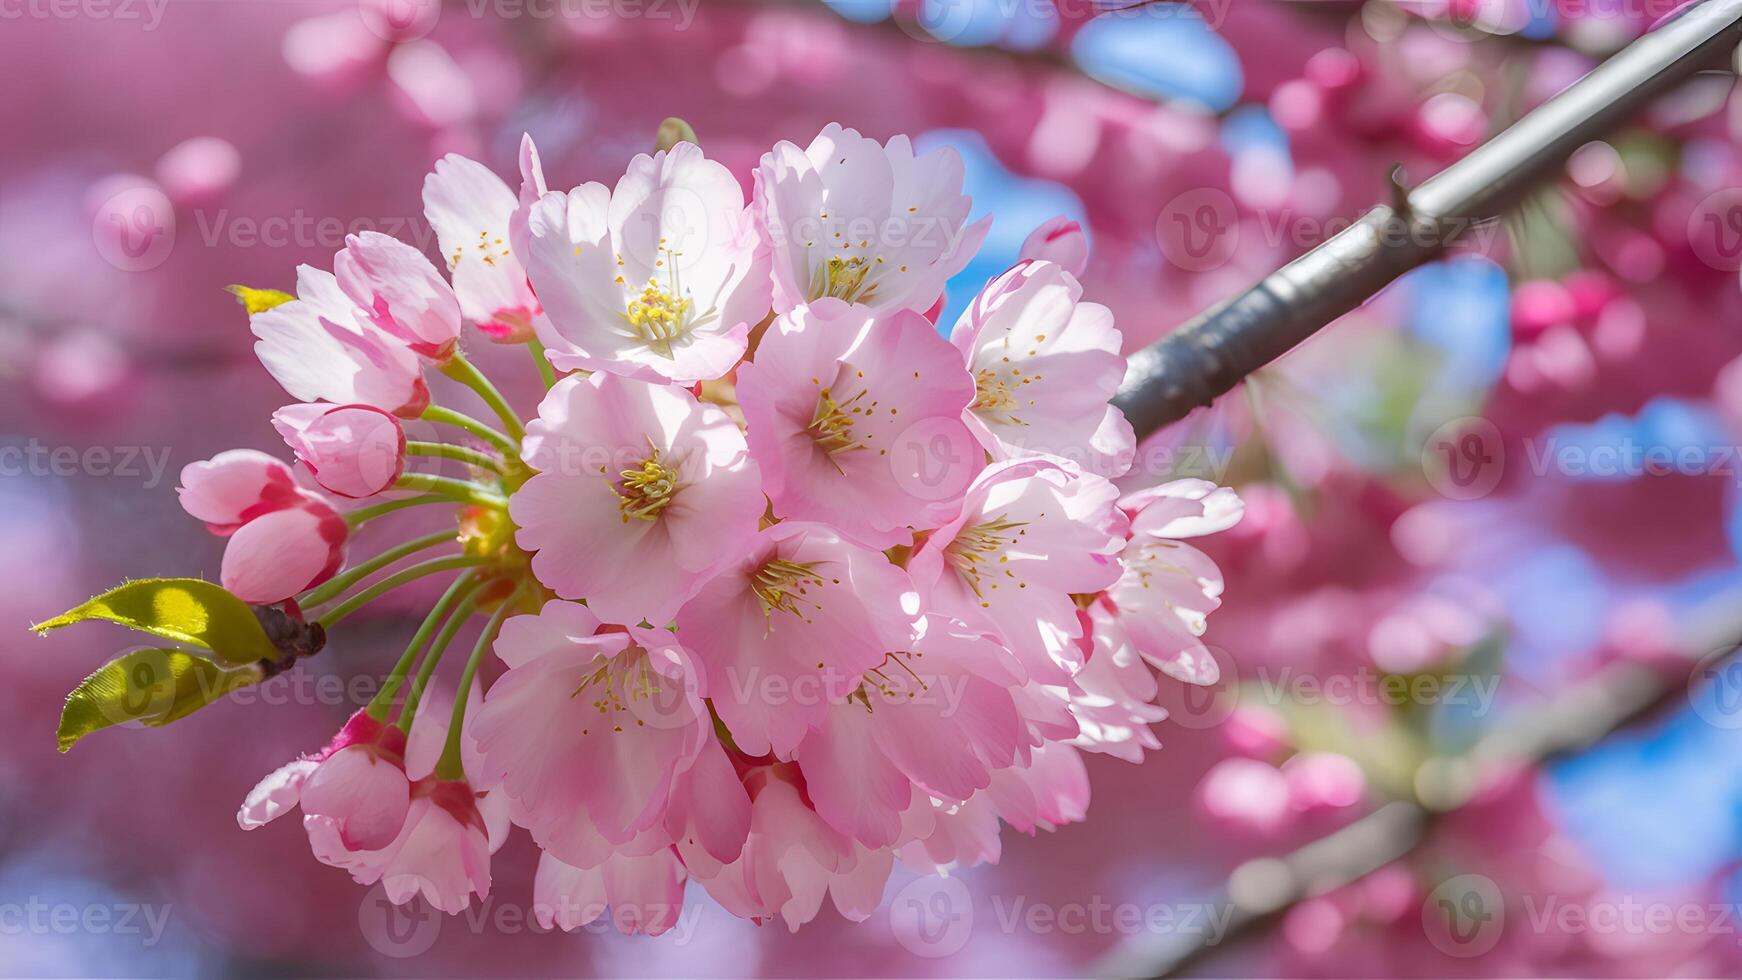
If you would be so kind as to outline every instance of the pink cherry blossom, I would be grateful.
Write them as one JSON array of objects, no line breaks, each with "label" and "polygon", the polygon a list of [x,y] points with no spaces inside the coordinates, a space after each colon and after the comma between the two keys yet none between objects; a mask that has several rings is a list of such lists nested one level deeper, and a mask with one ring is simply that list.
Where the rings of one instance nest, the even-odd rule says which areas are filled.
[{"label": "pink cherry blossom", "polygon": [[1046,452],[1086,464],[1098,454],[1114,458],[1131,454],[1135,437],[1120,411],[1108,404],[1124,376],[1125,364],[1110,310],[1097,304],[1080,302],[1082,288],[1068,271],[1053,262],[1026,260],[988,284],[954,327],[950,341],[965,354],[977,391],[967,417],[979,440],[998,457]]},{"label": "pink cherry blossom", "polygon": [[542,310],[529,282],[511,233],[512,219],[522,202],[501,178],[480,163],[452,153],[438,161],[423,183],[424,213],[436,234],[440,251],[447,265],[462,316],[494,339],[530,338],[533,319]]},{"label": "pink cherry blossom", "polygon": [[391,487],[404,470],[405,433],[396,417],[375,407],[362,405],[333,406],[322,403],[298,403],[279,409],[273,416],[273,424],[322,488],[341,496],[352,498],[368,497]]},{"label": "pink cherry blossom", "polygon": [[710,725],[690,656],[666,630],[633,629],[594,633],[596,618],[577,604],[555,599],[536,616],[518,616],[506,623],[496,648],[510,668],[489,690],[474,729],[483,758],[482,779],[510,797],[517,822],[528,827],[540,844],[571,865],[590,866],[588,847],[573,844],[574,834],[590,840],[593,833],[618,846],[661,823],[674,776],[695,760]]},{"label": "pink cherry blossom", "polygon": [[916,585],[936,610],[999,636],[1020,659],[1032,678],[1048,684],[1064,683],[1083,655],[1074,641],[1082,631],[1072,595],[1096,593],[1117,581],[1121,570],[1115,558],[1123,545],[1123,520],[1113,507],[1118,492],[1108,481],[1056,462],[1036,458],[993,464],[969,488],[958,516],[925,539],[908,566]]},{"label": "pink cherry blossom", "polygon": [[990,225],[989,217],[964,228],[972,202],[962,193],[963,165],[958,153],[946,146],[916,158],[907,137],[897,135],[885,146],[831,122],[804,149],[783,140],[764,156],[755,175],[759,228],[773,252],[773,305],[780,314],[825,296],[868,306],[879,313],[906,310],[921,314],[937,302],[948,279],[963,268],[978,249]]},{"label": "pink cherry blossom", "polygon": [[301,757],[267,775],[250,793],[237,815],[242,829],[256,829],[300,805],[306,814],[317,815],[331,821],[342,844],[350,850],[376,849],[388,845],[398,834],[408,813],[410,784],[405,771],[405,736],[397,729],[386,725],[359,710],[324,748],[311,755]]},{"label": "pink cherry blossom", "polygon": [[346,237],[346,247],[334,256],[334,273],[341,289],[357,304],[368,321],[421,356],[438,361],[448,359],[457,344],[460,327],[460,308],[452,288],[420,250],[391,237],[371,230]]},{"label": "pink cherry blossom", "polygon": [[856,691],[862,675],[884,663],[887,651],[908,649],[914,637],[918,601],[906,574],[880,553],[855,545],[822,525],[786,521],[763,530],[739,562],[710,581],[677,615],[678,638],[701,661],[704,692],[743,753],[789,758],[808,731],[820,729],[829,715],[829,705]]},{"label": "pink cherry blossom", "polygon": [[614,191],[593,182],[566,193],[547,193],[528,207],[526,268],[548,317],[537,324],[552,363],[562,369],[602,370],[650,381],[694,382],[724,376],[743,355],[749,330],[769,311],[766,260],[754,233],[739,183],[725,167],[705,157],[697,145],[683,142],[668,151],[636,157]]},{"label": "pink cherry blossom", "polygon": [[398,338],[375,326],[345,293],[333,275],[306,265],[298,268],[297,299],[251,316],[249,325],[258,339],[254,349],[260,361],[289,394],[303,401],[370,405],[403,417],[417,417],[429,403],[429,392],[421,376],[420,357]]},{"label": "pink cherry blossom", "polygon": [[869,852],[833,829],[804,803],[795,780],[801,778],[792,766],[780,765],[758,768],[745,777],[753,798],[751,830],[740,858],[721,869],[717,875],[697,879],[715,900],[736,915],[764,922],[779,916],[793,932],[816,916],[825,897],[832,896],[842,915],[862,919],[868,914],[860,897],[873,881],[879,895],[891,867],[889,852]]},{"label": "pink cherry blossom", "polygon": [[934,616],[909,649],[890,653],[882,666],[872,669],[849,696],[831,706],[827,724],[807,735],[794,756],[805,776],[809,797],[819,814],[839,831],[874,849],[894,844],[901,831],[901,816],[916,792],[960,803],[990,784],[991,773],[1015,763],[1022,726],[1008,688],[1021,671],[995,642]]},{"label": "pink cherry blossom", "polygon": [[289,466],[256,451],[236,450],[184,467],[179,494],[185,510],[228,539],[219,578],[226,589],[249,603],[269,604],[285,600],[330,578],[342,566],[348,529],[341,515],[324,499],[295,485]]},{"label": "pink cherry blossom", "polygon": [[1078,222],[1059,216],[1042,223],[1023,242],[1019,256],[1025,260],[1042,260],[1055,263],[1072,277],[1081,277],[1087,266],[1089,251],[1087,238]]},{"label": "pink cherry blossom", "polygon": [[739,368],[737,392],[746,418],[748,440],[776,514],[784,518],[827,522],[864,545],[881,548],[910,541],[909,528],[932,528],[953,513],[955,500],[983,459],[960,417],[973,398],[973,383],[958,354],[921,315],[903,309],[880,317],[867,308],[828,298],[780,316],[762,338],[754,361]]},{"label": "pink cherry blossom", "polygon": [[1207,615],[1219,606],[1223,583],[1221,572],[1206,554],[1180,540],[1224,530],[1238,522],[1244,509],[1234,492],[1202,480],[1186,479],[1139,491],[1120,499],[1120,506],[1131,518],[1131,537],[1120,557],[1125,571],[1107,594],[1137,650],[1166,675],[1189,684],[1214,684],[1220,675],[1217,664],[1199,638],[1205,632]]},{"label": "pink cherry blossom", "polygon": [[534,882],[534,914],[542,927],[572,931],[598,919],[609,907],[612,921],[623,934],[660,935],[676,925],[683,906],[686,869],[669,847],[644,856],[614,856],[596,868],[584,869],[567,865],[546,851],[540,858]]},{"label": "pink cherry blossom", "polygon": [[1107,753],[1133,763],[1142,762],[1143,751],[1160,749],[1160,743],[1149,726],[1166,718],[1167,712],[1154,704],[1158,689],[1156,678],[1130,641],[1122,623],[1104,605],[1096,604],[1085,613],[1090,622],[1086,637],[1093,646],[1082,667],[1073,676],[1069,704],[1082,732],[1072,743],[1086,750]]},{"label": "pink cherry blossom", "polygon": [[542,583],[566,598],[587,600],[593,612],[610,622],[665,624],[712,573],[742,555],[766,506],[744,437],[721,408],[698,402],[688,391],[603,374],[565,379],[548,393],[524,443],[524,459],[539,472],[511,498],[510,512],[519,527],[518,545],[534,554],[532,567]]}]

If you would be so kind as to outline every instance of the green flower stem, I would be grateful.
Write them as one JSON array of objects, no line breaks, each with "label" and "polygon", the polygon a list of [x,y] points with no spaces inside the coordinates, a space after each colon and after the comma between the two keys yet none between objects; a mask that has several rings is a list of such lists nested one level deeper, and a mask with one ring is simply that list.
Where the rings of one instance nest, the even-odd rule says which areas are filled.
[{"label": "green flower stem", "polygon": [[348,569],[304,595],[300,601],[301,606],[309,607],[330,601],[361,580],[394,562],[420,551],[457,539],[457,534],[450,530],[430,534],[404,543]]},{"label": "green flower stem", "polygon": [[456,605],[453,613],[437,635],[428,653],[414,678],[399,718],[396,723],[402,732],[409,734],[419,705],[432,675],[454,637],[472,616],[476,603],[476,588]]},{"label": "green flower stem", "polygon": [[437,494],[457,502],[480,504],[499,508],[506,506],[506,499],[499,494],[481,485],[459,479],[430,474],[405,474],[395,483],[394,488],[404,490],[418,490]]},{"label": "green flower stem", "polygon": [[554,369],[548,358],[545,346],[536,338],[529,342],[529,347],[534,357],[539,376],[546,390],[552,388],[557,380]]},{"label": "green flower stem", "polygon": [[319,616],[317,621],[325,628],[329,630],[347,616],[390,591],[417,579],[448,570],[473,567],[485,563],[485,558],[461,555],[433,559],[411,566],[363,590],[329,611]]},{"label": "green flower stem", "polygon": [[436,778],[445,780],[465,778],[461,751],[463,726],[469,693],[482,660],[491,648],[504,623],[512,611],[519,597],[517,589],[490,618],[466,665],[455,694],[455,703],[444,750],[435,770]]},{"label": "green flower stem", "polygon": [[377,695],[371,700],[366,709],[369,715],[377,721],[384,722],[399,691],[418,654],[422,650],[455,603],[475,587],[477,574],[474,569],[460,575],[438,601],[418,629],[405,651],[395,665]]},{"label": "green flower stem", "polygon": [[448,361],[442,365],[443,372],[470,388],[486,402],[502,422],[508,435],[517,441],[525,435],[524,425],[502,394],[464,355],[456,351]]},{"label": "green flower stem", "polygon": [[443,443],[408,441],[405,446],[407,455],[458,460],[471,466],[497,473],[502,473],[502,463],[489,455],[467,447]]},{"label": "green flower stem", "polygon": [[510,457],[518,458],[520,446],[516,440],[467,415],[439,406],[431,405],[422,412],[421,418],[426,421],[456,426],[495,446]]},{"label": "green flower stem", "polygon": [[433,495],[403,498],[384,502],[345,513],[344,518],[348,526],[354,529],[375,518],[399,510],[420,505],[434,503],[453,503],[449,497]]}]

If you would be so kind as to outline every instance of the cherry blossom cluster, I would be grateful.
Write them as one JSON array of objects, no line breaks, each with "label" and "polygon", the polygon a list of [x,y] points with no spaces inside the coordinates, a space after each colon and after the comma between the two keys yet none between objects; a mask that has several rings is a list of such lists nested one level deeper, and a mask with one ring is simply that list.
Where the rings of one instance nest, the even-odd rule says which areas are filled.
[{"label": "cherry blossom cluster", "polygon": [[[449,275],[412,246],[376,233],[351,237],[328,270],[300,267],[294,295],[240,288],[264,366],[297,401],[273,417],[303,472],[263,453],[237,449],[184,470],[185,509],[227,538],[221,584],[241,599],[324,631],[386,592],[437,574],[450,580],[378,696],[322,749],[267,776],[238,814],[248,829],[300,808],[315,856],[404,903],[419,895],[450,913],[489,893],[491,854],[518,825],[543,849],[533,897],[544,923],[572,930],[606,913],[623,931],[659,933],[675,924],[690,879],[735,915],[799,927],[828,899],[851,920],[876,909],[894,861],[936,873],[998,858],[1000,822],[1029,833],[1083,818],[1089,793],[1081,750],[1136,760],[1154,747],[1159,684],[1215,682],[1216,666],[1200,638],[1223,589],[1218,568],[1188,540],[1232,526],[1242,509],[1233,492],[1196,479],[1120,490],[1134,454],[1132,429],[1109,403],[1125,369],[1110,311],[1081,299],[1085,236],[1062,218],[1036,230],[1017,265],[987,283],[947,334],[936,324],[946,283],[975,253],[991,219],[970,222],[961,160],[948,148],[917,155],[905,137],[878,142],[832,124],[805,148],[782,141],[761,159],[748,202],[738,178],[688,140],[634,159],[618,183],[549,190],[531,139],[522,142],[519,192],[478,162],[450,155],[426,178],[423,201]],[[529,345],[548,391],[527,423],[459,348],[466,323],[495,343]],[[364,524],[397,510],[452,506],[457,524],[346,564]],[[486,621],[448,712],[423,695],[449,643],[474,616]],[[473,390],[498,418],[488,423],[432,402],[430,368]],[[406,470],[412,457],[464,465],[466,478]],[[454,443],[408,440],[409,419],[457,434]]]}]

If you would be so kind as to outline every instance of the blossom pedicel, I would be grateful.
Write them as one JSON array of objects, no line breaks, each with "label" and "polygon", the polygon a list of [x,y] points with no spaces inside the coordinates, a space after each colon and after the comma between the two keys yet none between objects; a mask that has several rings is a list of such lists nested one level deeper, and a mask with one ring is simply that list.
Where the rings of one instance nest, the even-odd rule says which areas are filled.
[{"label": "blossom pedicel", "polygon": [[[37,628],[105,618],[177,643],[104,666],[68,698],[60,744],[123,721],[161,725],[319,652],[350,615],[384,594],[426,577],[447,583],[376,697],[323,748],[265,777],[237,816],[250,829],[300,806],[314,855],[403,902],[418,894],[450,913],[489,893],[491,857],[512,821],[543,849],[534,887],[544,923],[572,930],[605,914],[624,932],[660,933],[674,925],[690,880],[736,915],[799,927],[828,899],[855,921],[875,910],[894,860],[930,873],[997,859],[999,820],[1027,832],[1081,819],[1089,796],[1081,750],[1142,760],[1161,684],[1214,682],[1216,668],[1199,639],[1223,585],[1214,564],[1182,540],[1230,527],[1242,508],[1231,492],[1197,480],[1119,491],[1132,455],[1131,428],[1109,402],[1124,368],[1110,312],[1081,298],[1082,229],[1059,219],[1031,236],[1022,262],[990,283],[943,336],[926,316],[986,233],[967,219],[961,163],[948,148],[917,156],[903,136],[882,144],[830,125],[805,150],[783,142],[762,159],[748,203],[736,178],[691,142],[635,158],[618,184],[549,191],[531,140],[522,145],[520,193],[476,162],[449,156],[425,180],[424,199],[448,275],[411,246],[374,234],[351,237],[328,270],[299,268],[295,294],[240,288],[264,366],[298,402],[273,416],[301,470],[255,450],[232,450],[183,470],[183,507],[227,540],[221,588],[195,580],[133,581]],[[528,423],[463,353],[464,322],[491,342],[528,344],[547,394]],[[434,403],[426,374],[433,368],[474,392],[496,417],[490,423]],[[451,701],[431,677],[472,618],[484,618]],[[403,509],[446,526],[399,542],[371,540],[376,519]],[[407,441],[405,419],[454,435],[453,442]],[[431,463],[464,464],[466,477],[429,472]]]}]

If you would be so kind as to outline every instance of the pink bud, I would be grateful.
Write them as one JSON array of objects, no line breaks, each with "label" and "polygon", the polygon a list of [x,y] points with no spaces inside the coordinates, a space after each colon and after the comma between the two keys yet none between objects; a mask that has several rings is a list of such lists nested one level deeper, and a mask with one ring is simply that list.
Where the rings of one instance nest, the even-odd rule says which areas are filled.
[{"label": "pink bud", "polygon": [[457,342],[461,321],[458,301],[450,286],[421,251],[391,237],[371,230],[346,238],[346,247],[334,256],[334,273],[345,294],[364,311],[375,325],[403,342],[421,356],[442,361],[450,356]]},{"label": "pink bud", "polygon": [[283,462],[258,451],[241,449],[222,452],[210,460],[191,463],[183,469],[178,494],[184,510],[192,516],[208,524],[215,533],[227,535],[254,517],[295,504],[299,494],[292,470]]},{"label": "pink bud", "polygon": [[220,580],[226,589],[246,602],[264,604],[282,601],[331,578],[342,564],[347,528],[343,518],[329,505],[310,494],[304,494],[295,505],[267,513],[244,524],[230,536],[221,565]]},{"label": "pink bud", "polygon": [[1057,263],[1073,276],[1081,276],[1086,268],[1089,252],[1086,236],[1078,222],[1059,216],[1046,221],[1033,231],[1023,243],[1020,254],[1021,259],[1036,259]]},{"label": "pink bud", "polygon": [[362,405],[332,406],[318,403],[286,406],[274,413],[273,424],[323,489],[351,499],[371,496],[392,486],[404,470],[405,439],[403,427],[392,415],[374,407]]}]

